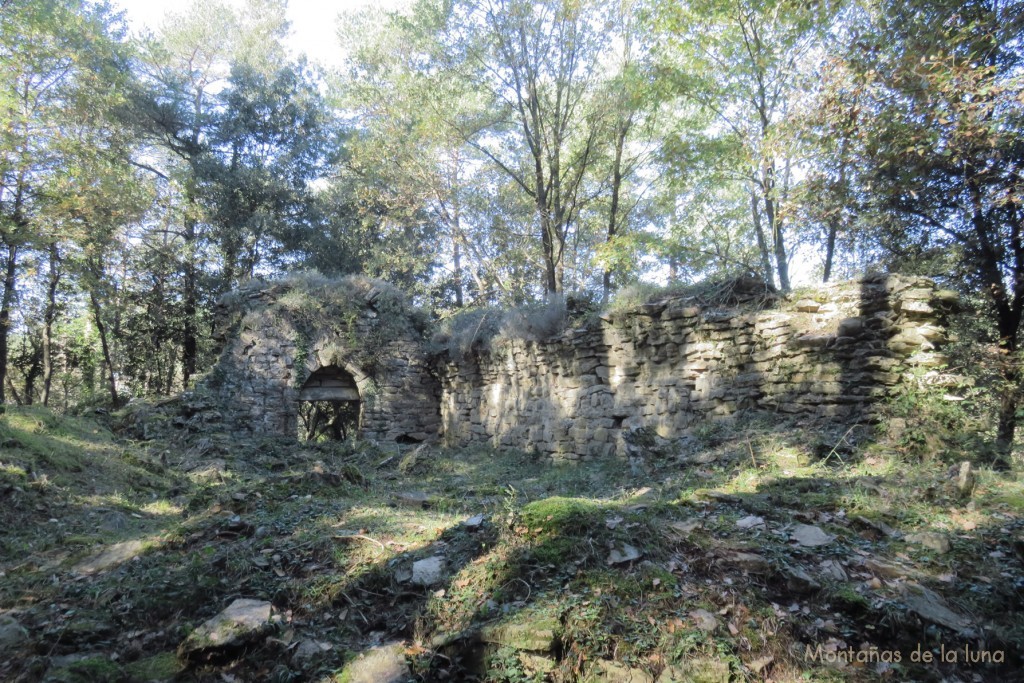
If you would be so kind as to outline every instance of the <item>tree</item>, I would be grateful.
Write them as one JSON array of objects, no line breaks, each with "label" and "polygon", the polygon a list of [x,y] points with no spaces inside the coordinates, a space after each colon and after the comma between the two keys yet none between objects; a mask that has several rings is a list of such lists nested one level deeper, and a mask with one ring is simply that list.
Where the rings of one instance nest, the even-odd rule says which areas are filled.
[{"label": "tree", "polygon": [[[801,3],[785,0],[752,3],[747,0],[694,0],[688,3],[666,2],[659,6],[659,24],[662,28],[661,64],[668,86],[691,107],[684,107],[691,117],[681,123],[700,146],[725,138],[732,154],[717,159],[717,176],[746,184],[750,226],[760,254],[760,270],[767,280],[775,279],[784,292],[790,289],[787,215],[799,157],[791,119],[796,103],[811,81],[812,59],[836,13],[832,3]],[[721,151],[727,147],[713,143],[707,147]]]},{"label": "tree", "polygon": [[[121,129],[113,123],[112,110],[118,105],[120,75],[128,72],[116,22],[106,7],[75,0],[49,0],[6,7],[0,17],[0,221],[0,247],[3,251],[3,286],[0,298],[0,403],[5,399],[8,342],[22,259],[34,249],[50,253],[54,268],[59,264],[59,244],[69,238],[59,220],[67,192],[88,194],[90,180],[76,171],[93,163],[117,163]],[[53,315],[52,304],[47,309],[44,334],[48,334]],[[44,359],[51,349],[43,347]]]},{"label": "tree", "polygon": [[140,128],[147,134],[152,146],[135,160],[160,178],[171,218],[154,226],[167,238],[158,253],[176,261],[176,276],[167,282],[180,286],[177,339],[181,349],[181,382],[185,386],[197,371],[201,355],[200,325],[209,301],[243,277],[252,276],[264,259],[285,260],[287,247],[304,241],[301,232],[315,229],[311,185],[324,168],[334,142],[331,118],[319,94],[316,76],[302,63],[289,63],[280,42],[286,32],[285,3],[280,0],[250,0],[240,12],[220,3],[196,3],[188,13],[171,18],[158,38],[149,39],[137,66],[142,86],[135,94],[135,111]]},{"label": "tree", "polygon": [[984,292],[991,305],[993,326],[1000,354],[1001,393],[996,443],[999,458],[1006,459],[1013,444],[1021,388],[1020,345],[1024,298],[1024,210],[1021,199],[1024,158],[1024,82],[1020,77],[1024,56],[1020,40],[1024,3],[983,1],[937,2],[882,2],[877,13],[868,13],[848,56],[852,85],[861,102],[852,103],[849,97],[834,97],[833,104],[841,113],[857,103],[856,126],[848,126],[849,150],[856,152],[859,201],[875,211],[877,239],[897,263],[909,263],[926,268],[939,257],[938,274],[949,275],[974,292]]},{"label": "tree", "polygon": [[459,123],[465,139],[506,175],[533,203],[535,224],[540,236],[544,290],[551,295],[563,292],[566,256],[581,212],[586,203],[585,178],[597,156],[599,129],[592,100],[600,75],[600,57],[606,45],[606,36],[597,29],[591,3],[565,0],[469,0],[453,3],[442,40],[474,86],[491,100],[490,113],[476,120]]}]

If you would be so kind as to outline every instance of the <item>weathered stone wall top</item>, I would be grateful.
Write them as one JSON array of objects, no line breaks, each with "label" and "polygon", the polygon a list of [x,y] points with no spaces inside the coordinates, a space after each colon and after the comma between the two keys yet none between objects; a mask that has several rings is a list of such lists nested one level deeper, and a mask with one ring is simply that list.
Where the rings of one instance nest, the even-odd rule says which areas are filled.
[{"label": "weathered stone wall top", "polygon": [[446,441],[455,445],[485,440],[499,447],[523,448],[570,460],[626,454],[625,433],[646,426],[668,439],[704,420],[727,419],[742,410],[754,409],[849,421],[870,419],[873,406],[893,393],[907,371],[944,364],[945,313],[956,302],[953,293],[938,291],[928,279],[893,276],[874,276],[823,288],[767,307],[709,305],[694,297],[676,297],[648,303],[546,341],[502,340],[491,350],[441,362],[441,418]]}]

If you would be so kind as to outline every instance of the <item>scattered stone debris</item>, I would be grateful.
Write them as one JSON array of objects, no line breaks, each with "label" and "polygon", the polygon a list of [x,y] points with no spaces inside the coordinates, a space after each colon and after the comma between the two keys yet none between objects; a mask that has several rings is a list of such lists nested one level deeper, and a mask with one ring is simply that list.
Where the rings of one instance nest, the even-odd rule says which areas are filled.
[{"label": "scattered stone debris", "polygon": [[670,523],[669,527],[687,536],[702,527],[702,520],[694,518]]},{"label": "scattered stone debris", "polygon": [[397,494],[396,499],[397,504],[404,507],[417,509],[427,507],[429,502],[429,495],[421,491],[411,491]]},{"label": "scattered stone debris", "polygon": [[729,551],[723,558],[725,565],[735,567],[744,572],[755,574],[767,572],[770,568],[770,564],[767,559],[758,554],[754,553],[739,551]]},{"label": "scattered stone debris", "polygon": [[398,643],[374,648],[360,655],[345,667],[338,679],[352,683],[405,683],[412,676],[404,654],[404,648]]},{"label": "scattered stone debris", "polygon": [[905,538],[906,542],[923,546],[932,550],[939,554],[945,554],[949,552],[951,547],[949,539],[945,534],[934,532],[919,532],[921,533],[908,534]]},{"label": "scattered stone debris", "polygon": [[739,529],[744,530],[759,527],[765,528],[766,524],[764,518],[757,516],[752,515],[739,519],[736,523],[736,525]]},{"label": "scattered stone debris", "polygon": [[303,640],[298,645],[292,655],[292,663],[300,668],[306,668],[315,664],[318,659],[325,653],[333,649],[333,647],[330,643],[312,640]]},{"label": "scattered stone debris", "polygon": [[800,524],[796,524],[793,529],[790,535],[791,540],[795,541],[800,545],[806,547],[816,547],[826,545],[832,542],[834,537],[826,533],[819,526]]},{"label": "scattered stone debris", "polygon": [[622,543],[617,547],[612,549],[608,556],[607,563],[613,566],[627,564],[641,558],[643,554],[638,549],[627,543]]},{"label": "scattered stone debris", "polygon": [[26,629],[11,615],[0,615],[0,652],[2,652],[16,648],[28,640],[29,635]]},{"label": "scattered stone debris", "polygon": [[131,540],[114,544],[98,554],[79,563],[73,567],[72,571],[81,575],[93,575],[132,559],[144,551],[146,547],[145,541],[139,540]]},{"label": "scattered stone debris", "polygon": [[482,514],[478,514],[469,518],[463,522],[463,526],[469,531],[478,531],[483,525],[486,517]]},{"label": "scattered stone debris", "polygon": [[703,609],[699,609],[689,613],[689,615],[694,621],[696,626],[699,630],[711,633],[717,630],[719,626],[718,619],[708,611]]},{"label": "scattered stone debris", "polygon": [[413,584],[423,586],[431,586],[440,582],[444,575],[445,565],[445,561],[443,556],[433,556],[428,558],[416,561],[412,564],[412,573],[410,579]]},{"label": "scattered stone debris", "polygon": [[961,499],[969,499],[973,493],[976,481],[972,465],[970,461],[963,461],[960,466],[957,477],[957,491]]},{"label": "scattered stone debris", "polygon": [[951,610],[941,596],[922,586],[915,584],[904,584],[902,588],[908,610],[915,613],[923,619],[930,622],[944,626],[958,633],[963,632],[970,628],[972,624],[971,620]]},{"label": "scattered stone debris", "polygon": [[228,607],[216,616],[202,624],[185,639],[178,648],[178,654],[183,658],[190,658],[215,651],[239,646],[266,634],[272,626],[271,619],[272,608],[271,603],[259,600],[240,598],[231,603]]},{"label": "scattered stone debris", "polygon": [[821,584],[800,567],[788,567],[783,570],[782,575],[785,579],[787,588],[791,591],[798,594],[804,594],[813,592],[821,589]]}]

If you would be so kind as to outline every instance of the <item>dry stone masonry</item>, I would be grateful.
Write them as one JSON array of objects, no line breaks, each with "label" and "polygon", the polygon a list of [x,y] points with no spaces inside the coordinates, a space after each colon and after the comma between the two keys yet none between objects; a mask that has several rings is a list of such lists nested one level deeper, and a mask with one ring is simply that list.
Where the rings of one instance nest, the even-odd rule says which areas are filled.
[{"label": "dry stone masonry", "polygon": [[219,362],[205,382],[237,426],[256,434],[296,435],[300,399],[305,398],[329,398],[319,389],[324,375],[347,378],[337,397],[351,401],[353,385],[358,395],[360,436],[381,441],[418,442],[436,439],[439,432],[439,384],[427,363],[422,335],[396,290],[383,283],[355,277],[310,286],[305,280],[275,282],[267,286],[238,294],[223,303],[219,312],[224,346]]},{"label": "dry stone masonry", "polygon": [[768,310],[701,306],[683,297],[644,305],[545,342],[508,340],[492,352],[441,365],[443,433],[450,445],[486,441],[496,446],[537,450],[556,459],[584,459],[626,454],[626,434],[635,428],[651,427],[663,438],[675,438],[703,421],[729,419],[739,411],[752,409],[849,421],[867,418],[874,405],[891,395],[907,371],[944,365],[946,360],[939,350],[946,337],[943,314],[956,302],[954,293],[938,291],[930,280],[881,275],[828,287]]},{"label": "dry stone masonry", "polygon": [[[477,350],[463,357],[427,356],[423,336],[407,331],[382,343],[375,330],[374,285],[365,285],[358,312],[338,317],[305,342],[296,322],[267,302],[268,290],[253,292],[215,373],[220,397],[235,404],[237,414],[255,432],[294,434],[301,382],[322,367],[338,367],[351,376],[363,401],[360,428],[362,437],[390,441],[440,439],[452,446],[480,443],[536,451],[559,461],[626,455],[629,432],[646,427],[669,439],[707,421],[728,420],[743,410],[756,410],[849,422],[869,419],[877,404],[892,395],[911,372],[938,368],[947,362],[940,349],[947,340],[945,316],[955,305],[957,297],[924,278],[873,276],[825,287],[804,295],[760,304],[709,305],[692,296],[668,297],[613,314],[544,341],[499,337],[487,351]],[[373,343],[376,360],[369,369],[363,344]]]}]

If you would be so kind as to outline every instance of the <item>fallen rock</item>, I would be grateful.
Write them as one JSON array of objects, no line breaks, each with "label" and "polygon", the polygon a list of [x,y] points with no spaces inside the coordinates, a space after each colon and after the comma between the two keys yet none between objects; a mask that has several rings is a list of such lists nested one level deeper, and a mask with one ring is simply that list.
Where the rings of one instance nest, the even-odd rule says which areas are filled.
[{"label": "fallen rock", "polygon": [[411,582],[416,585],[427,586],[436,585],[443,577],[445,565],[444,557],[440,556],[433,556],[428,558],[414,562],[412,566],[412,571]]},{"label": "fallen rock", "polygon": [[787,587],[791,592],[798,593],[810,593],[821,589],[821,584],[800,567],[786,567],[782,572]]},{"label": "fallen rock", "polygon": [[823,575],[838,581],[845,581],[850,577],[840,562],[830,559],[822,561],[819,565]]},{"label": "fallen rock", "polygon": [[95,574],[132,559],[143,552],[146,546],[143,540],[132,540],[118,543],[113,545],[96,555],[80,562],[71,569],[74,573],[87,576]]},{"label": "fallen rock", "polygon": [[944,554],[950,552],[950,541],[946,535],[936,532],[921,532],[919,533],[909,534],[904,538],[908,543],[912,543],[926,547],[934,551],[939,554]]},{"label": "fallen rock", "polygon": [[394,644],[374,648],[361,654],[344,668],[338,679],[353,683],[404,683],[412,677],[404,655],[404,650],[400,644]]},{"label": "fallen rock", "polygon": [[766,527],[765,521],[762,517],[751,515],[741,519],[736,522],[736,526],[740,529],[744,530],[759,527]]},{"label": "fallen rock", "polygon": [[876,575],[886,578],[898,578],[907,574],[907,570],[897,565],[889,563],[873,558],[865,558],[862,563],[864,567]]},{"label": "fallen rock", "polygon": [[292,655],[292,663],[301,668],[306,668],[312,665],[326,653],[332,649],[331,644],[312,640],[304,640],[299,643]]},{"label": "fallen rock", "polygon": [[669,527],[685,535],[688,535],[702,526],[701,520],[695,518],[686,520],[670,522]]},{"label": "fallen rock", "polygon": [[608,564],[614,566],[616,565],[627,564],[642,557],[642,553],[634,547],[623,542],[620,547],[612,549],[607,560]]},{"label": "fallen rock", "polygon": [[723,557],[724,561],[734,566],[742,571],[755,574],[767,572],[771,566],[768,560],[759,554],[739,551],[731,551]]},{"label": "fallen rock", "polygon": [[178,655],[183,658],[189,658],[212,651],[239,646],[266,634],[272,626],[270,621],[272,609],[271,602],[249,599],[237,599],[218,615],[205,622],[189,635],[178,648]]},{"label": "fallen rock", "polygon": [[908,610],[915,613],[924,620],[947,627],[958,633],[967,630],[971,625],[970,619],[954,612],[949,608],[941,596],[922,586],[914,584],[907,584],[902,587]]},{"label": "fallen rock", "polygon": [[396,503],[401,506],[417,509],[423,508],[427,506],[429,501],[429,495],[421,491],[412,491],[396,494]]},{"label": "fallen rock", "polygon": [[689,616],[693,619],[697,628],[702,631],[709,632],[713,632],[718,629],[719,623],[716,617],[705,609],[699,609],[694,611],[690,612]]},{"label": "fallen rock", "polygon": [[467,519],[462,525],[469,531],[476,531],[481,528],[485,520],[484,514],[477,514]]},{"label": "fallen rock", "polygon": [[800,545],[806,547],[816,547],[826,545],[833,541],[834,537],[826,533],[819,526],[800,524],[796,524],[790,536],[792,540],[796,541]]},{"label": "fallen rock", "polygon": [[852,520],[875,531],[880,535],[892,538],[898,538],[902,535],[890,526],[881,521],[871,520],[862,516],[855,516]]},{"label": "fallen rock", "polygon": [[975,476],[970,461],[963,461],[960,466],[957,478],[957,491],[960,497],[964,499],[970,498],[973,492],[975,485]]},{"label": "fallen rock", "polygon": [[538,652],[548,652],[554,649],[560,630],[560,624],[557,619],[544,617],[532,619],[521,617],[519,621],[508,623],[501,623],[485,626],[480,633],[480,639],[484,642],[508,647],[518,650]]},{"label": "fallen rock", "polygon": [[16,648],[27,641],[29,637],[28,631],[13,617],[9,615],[0,615],[0,652],[6,651]]},{"label": "fallen rock", "polygon": [[658,678],[656,683],[729,683],[730,679],[729,663],[710,658],[699,658],[667,667]]}]

